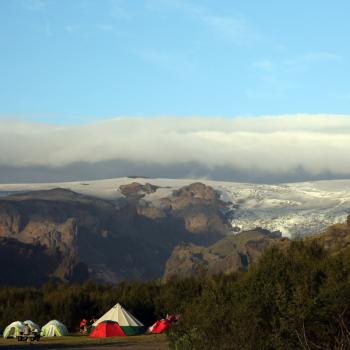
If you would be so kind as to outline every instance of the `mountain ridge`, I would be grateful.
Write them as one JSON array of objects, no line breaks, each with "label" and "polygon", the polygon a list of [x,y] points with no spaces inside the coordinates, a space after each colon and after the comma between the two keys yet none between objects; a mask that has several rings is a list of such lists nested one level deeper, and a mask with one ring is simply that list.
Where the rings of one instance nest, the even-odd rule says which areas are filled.
[{"label": "mountain ridge", "polygon": [[[330,181],[322,184],[268,185],[214,183],[216,187],[197,181],[190,183],[186,180],[177,180],[174,184],[165,179],[146,179],[124,178],[118,180],[71,183],[61,187],[51,183],[51,188],[45,188],[46,184],[36,185],[26,192],[29,185],[0,188],[7,191],[7,196],[0,197],[0,234],[3,254],[11,260],[8,251],[18,251],[19,259],[30,266],[28,255],[40,256],[50,269],[33,283],[54,279],[71,282],[83,281],[90,278],[102,282],[114,282],[130,279],[143,280],[159,278],[166,280],[176,274],[184,276],[205,271],[210,274],[245,270],[258,259],[267,246],[276,242],[288,242],[277,223],[293,213],[300,219],[295,221],[296,237],[302,237],[313,228],[312,233],[323,232],[329,224],[339,220],[344,234],[339,239],[342,245],[348,237],[346,226],[342,226],[350,207],[350,203],[347,196],[349,183]],[[249,225],[238,227],[236,223],[244,219]],[[332,244],[334,237],[329,235],[330,244],[324,237],[323,245]],[[306,219],[310,220],[306,232],[304,225]],[[328,219],[321,221],[325,214]]]},{"label": "mountain ridge", "polygon": [[268,185],[258,184],[191,179],[149,179],[132,177],[134,178],[119,178],[102,180],[44,184],[0,184],[0,192],[7,193],[11,191],[26,191],[44,189],[52,189],[58,187],[69,189],[81,194],[114,201],[120,201],[125,197],[120,190],[120,186],[136,182],[143,186],[147,184],[158,187],[155,192],[145,194],[142,199],[156,207],[159,199],[169,196],[173,191],[192,183],[199,182],[211,187],[220,194],[221,198],[227,205],[227,210],[231,212],[231,225],[234,232],[251,230],[257,227],[263,227],[272,231],[279,231],[285,236],[290,237],[307,235],[320,232],[332,224],[344,222],[346,217],[350,212],[350,180],[328,180]]},{"label": "mountain ridge", "polygon": [[[65,281],[74,282],[89,278],[104,282],[114,282],[127,279],[153,279],[162,277],[165,264],[174,247],[181,242],[190,242],[204,245],[211,244],[229,232],[230,227],[220,209],[222,205],[215,191],[202,184],[190,185],[172,196],[159,199],[161,206],[154,208],[143,202],[141,194],[143,187],[132,185],[123,188],[126,194],[120,201],[110,201],[81,194],[65,189],[42,190],[16,194],[0,198],[0,237],[18,242],[18,256],[26,256],[36,247],[43,246],[47,252],[51,252],[50,258],[54,258],[55,264],[51,264],[51,269],[47,274],[47,279],[59,279]],[[26,252],[22,244],[27,245]],[[4,248],[13,249],[13,245]],[[153,208],[158,212],[156,216]]]}]

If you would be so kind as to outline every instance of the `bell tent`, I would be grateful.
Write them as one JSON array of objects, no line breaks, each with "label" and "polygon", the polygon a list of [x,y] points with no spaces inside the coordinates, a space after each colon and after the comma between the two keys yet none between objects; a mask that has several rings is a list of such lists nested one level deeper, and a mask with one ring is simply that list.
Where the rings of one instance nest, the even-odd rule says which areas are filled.
[{"label": "bell tent", "polygon": [[20,332],[23,332],[25,327],[23,323],[19,321],[16,321],[7,326],[3,332],[3,337],[6,338],[13,338],[20,334]]},{"label": "bell tent", "polygon": [[[103,322],[109,321],[119,327],[123,333],[123,335],[112,335],[115,336],[121,336],[125,335],[128,336],[132,335],[136,335],[144,333],[145,328],[143,324],[132,315],[126,310],[118,303],[114,306],[99,319],[92,325],[94,328],[93,332],[89,335],[96,337],[98,333],[95,333],[95,331],[99,325]],[[110,324],[104,326],[106,329],[111,327]],[[114,326],[115,333],[117,328]],[[102,337],[104,335],[99,335]]]},{"label": "bell tent", "polygon": [[56,320],[53,320],[49,322],[44,326],[42,327],[41,331],[41,335],[44,337],[65,336],[68,335],[68,331],[65,325],[62,323]]}]

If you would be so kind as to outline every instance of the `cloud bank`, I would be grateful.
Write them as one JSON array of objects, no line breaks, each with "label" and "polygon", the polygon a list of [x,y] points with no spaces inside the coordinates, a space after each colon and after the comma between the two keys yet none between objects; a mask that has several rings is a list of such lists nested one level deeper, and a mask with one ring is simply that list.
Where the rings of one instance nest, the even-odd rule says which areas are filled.
[{"label": "cloud bank", "polygon": [[[257,182],[288,181],[308,179],[349,177],[350,171],[350,164],[347,160],[350,153],[350,116],[320,115],[293,115],[289,116],[278,116],[223,118],[184,118],[174,117],[152,118],[116,118],[85,125],[55,125],[8,120],[0,120],[0,181],[38,181],[84,179],[96,177],[121,176],[131,175],[130,171],[138,171],[137,175],[177,177],[194,176],[230,180],[248,180]],[[59,178],[49,175],[56,174]]]}]

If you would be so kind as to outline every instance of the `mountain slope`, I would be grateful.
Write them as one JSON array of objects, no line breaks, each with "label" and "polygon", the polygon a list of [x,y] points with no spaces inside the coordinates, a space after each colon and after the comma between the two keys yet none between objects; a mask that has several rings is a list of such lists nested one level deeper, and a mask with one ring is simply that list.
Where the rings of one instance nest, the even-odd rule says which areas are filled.
[{"label": "mountain slope", "polygon": [[[56,184],[0,185],[0,236],[3,240],[1,251],[4,265],[12,266],[16,272],[23,263],[43,272],[29,279],[35,285],[49,279],[57,279],[67,281],[80,281],[89,278],[105,282],[112,282],[128,279],[142,279],[167,278],[174,274],[187,275],[204,271],[211,273],[235,271],[245,269],[260,256],[265,247],[274,242],[283,241],[279,235],[269,233],[279,231],[286,236],[303,236],[310,233],[322,232],[331,224],[338,222],[336,231],[339,237],[325,233],[322,244],[332,246],[337,239],[342,244],[346,244],[348,237],[347,226],[343,224],[350,207],[350,181],[328,181],[309,183],[274,185],[262,185],[199,181],[137,178],[124,178],[86,182],[59,184],[61,188],[54,188]],[[36,267],[39,260],[43,260],[47,270]],[[29,256],[37,257],[30,262]]]},{"label": "mountain slope", "polygon": [[[230,231],[230,226],[221,210],[223,204],[214,190],[202,184],[193,184],[173,192],[169,196],[158,199],[159,205],[155,207],[141,200],[149,187],[133,183],[121,189],[126,195],[118,201],[106,200],[84,195],[65,189],[42,190],[16,194],[0,199],[0,237],[18,243],[13,245],[5,245],[3,253],[9,261],[3,261],[4,265],[18,266],[12,262],[19,257],[26,256],[38,251],[43,247],[45,253],[54,263],[47,264],[46,279],[53,278],[70,281],[78,281],[90,278],[105,282],[112,282],[127,279],[154,279],[162,276],[165,264],[174,247],[181,242],[190,242],[205,245],[215,242]],[[40,276],[33,284],[41,283],[44,277]],[[43,264],[47,261],[42,256]]]},{"label": "mountain slope", "polygon": [[266,248],[272,244],[280,244],[278,245],[288,244],[289,240],[286,238],[282,238],[280,234],[258,228],[252,231],[248,231],[235,235],[230,235],[207,247],[190,244],[183,244],[176,247],[167,262],[163,279],[167,280],[173,276],[187,277],[201,273],[212,275],[223,273],[230,273],[247,270],[250,265],[258,260]]},{"label": "mountain slope", "polygon": [[[165,281],[174,276],[183,277],[187,277],[201,273],[211,275],[215,275],[221,273],[230,273],[247,270],[251,264],[259,260],[266,248],[274,244],[281,248],[287,247],[292,241],[286,237],[282,237],[279,233],[272,233],[269,231],[258,228],[257,229],[240,233],[236,235],[230,235],[207,247],[190,244],[182,244],[176,247],[167,262],[165,271],[163,278]],[[336,224],[329,227],[323,232],[302,238],[306,244],[311,244],[316,243],[328,250],[333,254],[345,253],[350,255],[350,214],[345,224]]]},{"label": "mountain slope", "polygon": [[[336,180],[268,185],[200,180],[200,182],[220,193],[221,199],[226,204],[223,210],[231,212],[231,224],[234,231],[239,232],[250,230],[260,227],[273,231],[280,231],[283,235],[288,237],[301,236],[323,231],[327,227],[336,223],[342,223],[350,212],[350,180]],[[173,191],[198,181],[189,179],[149,179],[133,177],[80,182],[45,184],[7,184],[0,185],[0,193],[6,194],[10,192],[46,189],[52,189],[57,187],[69,189],[75,192],[104,199],[115,201],[124,200],[124,195],[121,186],[136,182],[143,186],[147,185],[156,187],[156,191],[146,191],[141,199],[144,203],[148,203],[149,211],[156,212],[160,203],[159,199],[172,195]]]}]

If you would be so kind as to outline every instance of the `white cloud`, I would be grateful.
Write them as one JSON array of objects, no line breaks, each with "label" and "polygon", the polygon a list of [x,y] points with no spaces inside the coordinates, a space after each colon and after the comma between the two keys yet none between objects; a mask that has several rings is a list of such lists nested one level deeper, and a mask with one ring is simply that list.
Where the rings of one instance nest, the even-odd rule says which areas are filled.
[{"label": "white cloud", "polygon": [[118,19],[122,19],[126,20],[131,18],[131,17],[130,13],[126,10],[125,2],[122,0],[109,0],[110,6],[110,13],[113,18]]},{"label": "white cloud", "polygon": [[244,45],[256,40],[257,36],[253,31],[250,26],[245,19],[241,18],[237,18],[221,16],[202,15],[199,17],[201,21],[206,24],[209,28],[222,37],[231,41],[237,44]]},{"label": "white cloud", "polygon": [[350,165],[347,161],[350,150],[350,116],[315,115],[317,116],[295,115],[295,116],[236,118],[177,118],[173,117],[155,118],[117,118],[87,125],[73,126],[63,126],[13,121],[0,121],[0,148],[7,151],[0,153],[0,166],[36,166],[59,167],[78,162],[88,162],[92,163],[106,160],[121,159],[136,163],[152,163],[164,166],[195,162],[209,168],[224,167],[246,170],[252,169],[267,173],[278,174],[302,168],[310,174],[316,175],[328,171],[335,174],[350,174]]},{"label": "white cloud", "polygon": [[46,10],[48,2],[48,0],[23,0],[20,2],[25,9],[36,12],[42,12]]},{"label": "white cloud", "polygon": [[97,24],[96,27],[97,30],[104,32],[113,32],[115,28],[114,27],[114,26],[107,24]]},{"label": "white cloud", "polygon": [[178,0],[148,0],[146,3],[146,8],[156,11],[167,9],[178,11],[187,17],[204,26],[218,37],[239,45],[248,45],[252,42],[256,41],[261,35],[256,32],[246,18],[241,15],[234,16],[215,14],[210,10],[203,6],[195,5],[189,2]]},{"label": "white cloud", "polygon": [[65,26],[65,30],[69,33],[71,34],[74,33],[78,32],[80,29],[80,25],[69,24]]},{"label": "white cloud", "polygon": [[52,31],[51,24],[48,17],[48,10],[49,4],[52,2],[49,0],[23,0],[18,3],[23,7],[23,8],[30,11],[35,12],[40,16],[42,17],[43,25],[43,31],[45,35],[49,37],[52,35]]},{"label": "white cloud", "polygon": [[257,68],[261,69],[265,71],[271,71],[273,68],[273,64],[271,60],[267,59],[264,59],[253,63],[253,66]]},{"label": "white cloud", "polygon": [[191,56],[191,52],[180,53],[176,52],[170,52],[148,48],[144,49],[135,50],[135,54],[144,61],[151,64],[165,69],[180,75],[187,74],[193,70],[194,66],[191,61],[190,56]]},{"label": "white cloud", "polygon": [[334,53],[328,52],[312,52],[304,54],[303,54],[287,60],[284,62],[287,66],[304,66],[308,64],[316,63],[321,62],[328,62],[332,61],[335,62],[339,61],[343,58],[342,57]]},{"label": "white cloud", "polygon": [[334,53],[328,52],[312,52],[298,55],[296,55],[290,58],[282,60],[274,60],[274,62],[267,58],[263,59],[253,62],[253,66],[267,72],[272,70],[291,69],[296,70],[300,69],[303,70],[307,67],[315,64],[336,62],[340,62],[343,58],[341,56]]}]

